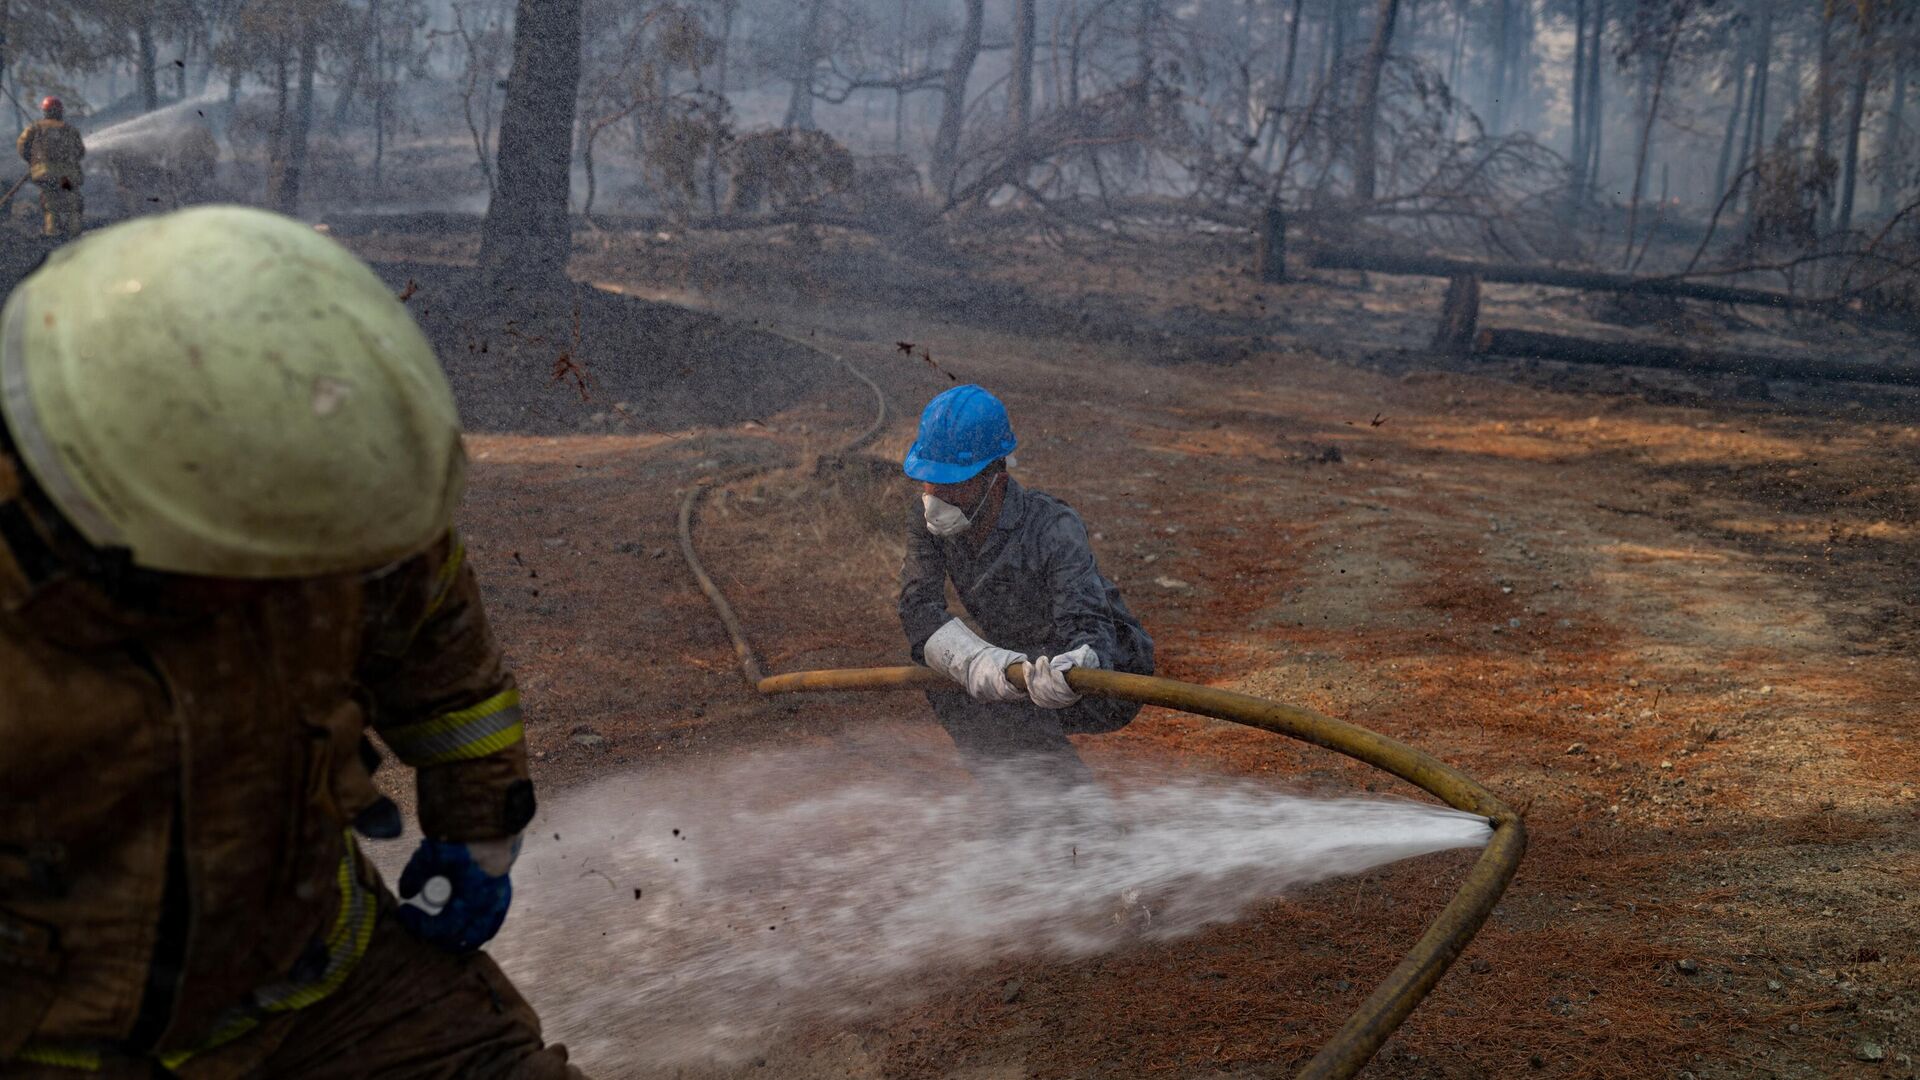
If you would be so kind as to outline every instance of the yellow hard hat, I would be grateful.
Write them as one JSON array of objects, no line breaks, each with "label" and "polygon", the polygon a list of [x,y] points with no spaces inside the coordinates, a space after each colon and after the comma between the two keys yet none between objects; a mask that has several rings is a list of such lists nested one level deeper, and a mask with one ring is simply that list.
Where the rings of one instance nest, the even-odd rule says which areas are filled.
[{"label": "yellow hard hat", "polygon": [[296,221],[259,210],[224,206],[196,208],[124,222],[58,249],[12,293],[0,315],[0,409],[26,468],[65,517],[96,547],[126,549],[135,565],[163,572],[230,578],[300,577],[375,568],[424,548],[446,531],[461,493],[466,466],[453,396],[427,340],[382,280],[343,247]]}]

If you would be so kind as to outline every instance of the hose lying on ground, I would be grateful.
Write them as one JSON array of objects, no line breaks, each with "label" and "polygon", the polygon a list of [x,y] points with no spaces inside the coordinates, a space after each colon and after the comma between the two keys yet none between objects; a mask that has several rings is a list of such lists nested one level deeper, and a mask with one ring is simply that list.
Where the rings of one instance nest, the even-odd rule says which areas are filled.
[{"label": "hose lying on ground", "polygon": [[[702,591],[710,601],[728,634],[749,688],[757,690],[765,674],[731,604],[709,575],[698,557],[692,538],[693,514],[699,502],[714,488],[748,479],[772,471],[775,466],[753,466],[696,484],[684,497],[679,508],[678,535],[681,552]],[[762,327],[763,331],[807,350],[832,357],[872,390],[876,403],[876,417],[868,429],[835,451],[840,456],[851,454],[869,444],[881,434],[887,424],[888,412],[886,398],[880,387],[849,360],[776,330]]]},{"label": "hose lying on ground", "polygon": [[[1433,987],[1483,925],[1514,875],[1525,848],[1525,831],[1519,815],[1471,778],[1431,756],[1388,737],[1318,713],[1238,693],[1161,678],[1075,667],[1065,672],[1068,684],[1082,694],[1134,701],[1251,726],[1327,748],[1396,775],[1454,807],[1487,817],[1494,834],[1457,892],[1408,953],[1297,1075],[1302,1080],[1343,1080],[1359,1072]],[[749,686],[763,694],[818,691],[952,689],[952,681],[924,666],[816,671],[767,676],[763,671],[734,610],[699,561],[692,539],[693,510],[716,484],[733,482],[771,471],[771,466],[757,466],[696,485],[681,503],[678,526],[682,555],[725,626]],[[839,451],[846,455],[866,445],[879,435],[887,422],[886,398],[880,387],[844,357],[835,357],[873,391],[878,405],[875,423]],[[1027,665],[1018,662],[1007,669],[1008,679],[1024,689]],[[782,339],[818,352],[814,346],[775,331]]]}]

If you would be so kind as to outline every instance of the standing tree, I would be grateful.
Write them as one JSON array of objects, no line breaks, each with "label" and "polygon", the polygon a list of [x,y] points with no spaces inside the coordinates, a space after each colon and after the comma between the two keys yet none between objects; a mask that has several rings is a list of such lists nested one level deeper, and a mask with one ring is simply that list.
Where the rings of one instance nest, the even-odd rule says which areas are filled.
[{"label": "standing tree", "polygon": [[1874,0],[1858,0],[1854,8],[1854,75],[1846,124],[1844,158],[1835,231],[1843,234],[1851,230],[1859,171],[1861,130],[1876,44],[1878,13]]},{"label": "standing tree", "polygon": [[982,45],[982,32],[984,20],[984,0],[965,0],[966,20],[942,80],[944,98],[932,153],[931,169],[935,190],[944,198],[951,196],[957,171],[959,146],[965,114],[967,86]]},{"label": "standing tree", "polygon": [[313,115],[313,103],[319,40],[319,29],[315,11],[294,11],[290,32],[297,45],[297,98],[290,117],[286,112],[285,53],[281,56],[280,117],[275,142],[278,152],[270,163],[267,199],[270,206],[281,213],[294,214],[298,210]]},{"label": "standing tree", "polygon": [[529,282],[537,288],[564,284],[571,239],[568,211],[574,119],[581,53],[581,0],[518,0],[513,43],[513,59],[501,119],[495,186],[482,227],[480,261],[497,282],[512,278]]},{"label": "standing tree", "polygon": [[1036,0],[1015,0],[1014,39],[1014,53],[1009,94],[1011,117],[1018,136],[1022,137],[1026,135],[1032,120],[1033,72],[1037,16],[1036,11]]},{"label": "standing tree", "polygon": [[1379,0],[1373,37],[1363,67],[1357,111],[1354,150],[1354,201],[1359,204],[1371,203],[1375,197],[1377,156],[1376,133],[1379,109],[1378,102],[1382,71],[1393,35],[1400,5],[1398,0]]}]

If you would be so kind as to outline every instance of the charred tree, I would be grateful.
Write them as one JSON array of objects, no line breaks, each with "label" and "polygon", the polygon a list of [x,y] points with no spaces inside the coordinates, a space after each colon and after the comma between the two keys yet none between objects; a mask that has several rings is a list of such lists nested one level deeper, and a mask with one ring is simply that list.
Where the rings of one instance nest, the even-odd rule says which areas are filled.
[{"label": "charred tree", "polygon": [[150,112],[158,108],[159,102],[157,74],[157,54],[150,3],[136,4],[135,34],[137,50],[137,75],[143,109]]},{"label": "charred tree", "polygon": [[1753,60],[1752,28],[1743,42],[1731,75],[1735,90],[1735,97],[1727,119],[1716,169],[1713,196],[1718,199],[1726,190],[1737,132],[1744,121],[1746,95],[1750,82],[1749,69]]},{"label": "charred tree", "polygon": [[966,20],[943,78],[943,104],[932,152],[931,169],[934,183],[943,198],[951,196],[957,176],[959,146],[965,115],[966,89],[981,48],[985,0],[965,0]]},{"label": "charred tree", "polygon": [[[307,156],[313,113],[313,101],[318,49],[318,29],[311,18],[302,18],[298,27],[298,87],[293,109],[283,120],[284,133],[280,143],[281,154],[274,163],[269,177],[268,202],[275,210],[290,215],[297,212]],[[281,109],[285,109],[287,95],[283,83],[279,99]],[[283,77],[285,61],[283,52],[280,71]]]},{"label": "charred tree", "polygon": [[1376,137],[1378,114],[1378,101],[1382,72],[1394,31],[1399,9],[1399,0],[1379,0],[1373,37],[1362,71],[1357,108],[1354,154],[1354,202],[1362,204],[1371,203],[1375,196],[1378,147]]},{"label": "charred tree", "polygon": [[1290,102],[1295,73],[1304,0],[1293,0],[1289,18],[1277,111],[1284,115]]},{"label": "charred tree", "polygon": [[[1743,135],[1741,159],[1743,169],[1757,167],[1765,146],[1767,109],[1773,52],[1773,0],[1756,0],[1760,11],[1755,40],[1755,54],[1746,128]],[[1748,187],[1749,210],[1752,206],[1754,187]]]},{"label": "charred tree", "polygon": [[793,70],[789,76],[791,97],[781,126],[789,129],[812,130],[817,126],[813,114],[814,95],[813,88],[814,75],[821,56],[820,37],[825,0],[811,0],[800,40],[796,45]]},{"label": "charred tree", "polygon": [[1634,247],[1639,209],[1646,192],[1652,138],[1660,113],[1660,108],[1674,54],[1677,48],[1685,15],[1685,8],[1675,8],[1653,31],[1657,38],[1656,51],[1651,58],[1642,57],[1646,72],[1644,88],[1645,103],[1635,165],[1635,177],[1628,208],[1625,251],[1622,263],[1623,268],[1630,268],[1634,261]]},{"label": "charred tree", "polygon": [[1861,131],[1875,45],[1875,25],[1872,6],[1864,3],[1856,7],[1855,68],[1847,117],[1843,164],[1835,231],[1844,234],[1851,229],[1858,183]]},{"label": "charred tree", "polygon": [[1445,298],[1441,317],[1430,345],[1433,351],[1447,355],[1463,355],[1471,351],[1476,337],[1480,305],[1481,281],[1478,276],[1469,274],[1451,277]]},{"label": "charred tree", "polygon": [[1590,199],[1597,183],[1603,138],[1604,71],[1602,61],[1605,33],[1608,21],[1606,0],[1590,0],[1593,4],[1593,27],[1589,36],[1588,71],[1586,102],[1587,114],[1586,118],[1587,134],[1585,145],[1587,159],[1582,171],[1587,187],[1582,193],[1583,199]]},{"label": "charred tree", "polygon": [[[1834,55],[1832,27],[1835,16],[1835,0],[1823,0],[1819,25],[1815,92],[1816,128],[1814,152],[1816,172],[1825,172],[1834,158],[1831,152],[1834,78]],[[1827,185],[1822,189],[1818,219],[1823,226],[1834,207],[1832,187]]]},{"label": "charred tree", "polygon": [[1024,138],[1031,124],[1033,103],[1035,43],[1037,21],[1036,0],[1016,0],[1014,27],[1014,54],[1009,93],[1011,118],[1018,136]]},{"label": "charred tree", "polygon": [[1893,214],[1901,190],[1902,134],[1908,87],[1908,59],[1903,55],[1897,55],[1894,62],[1893,86],[1880,141],[1879,158],[1881,174],[1880,209],[1883,214]]},{"label": "charred tree", "polygon": [[1586,61],[1588,30],[1588,0],[1575,0],[1574,16],[1575,28],[1574,65],[1571,94],[1570,146],[1568,151],[1569,173],[1569,190],[1576,198],[1585,188],[1584,170],[1586,163],[1585,138],[1586,97],[1588,93]]},{"label": "charred tree", "polygon": [[291,120],[290,43],[283,37],[274,42],[273,70],[274,76],[275,108],[267,139],[268,184],[268,205],[275,205],[274,186],[286,157]]},{"label": "charred tree", "polygon": [[1511,76],[1509,66],[1511,62],[1510,38],[1512,34],[1513,0],[1495,0],[1495,15],[1492,28],[1491,49],[1493,63],[1488,74],[1488,132],[1494,135],[1504,134],[1509,103],[1507,99]]},{"label": "charred tree", "polygon": [[513,59],[502,113],[496,161],[497,182],[482,227],[480,262],[500,282],[510,277],[528,279],[538,286],[563,285],[571,238],[568,214],[571,150],[580,69],[582,0],[518,0],[513,43]]},{"label": "charred tree", "polygon": [[1920,368],[1851,361],[1805,360],[1774,356],[1727,353],[1660,344],[1598,341],[1517,329],[1487,328],[1478,332],[1474,350],[1481,354],[1588,364],[1641,366],[1699,374],[1728,374],[1767,379],[1831,380],[1911,386],[1920,384]]}]

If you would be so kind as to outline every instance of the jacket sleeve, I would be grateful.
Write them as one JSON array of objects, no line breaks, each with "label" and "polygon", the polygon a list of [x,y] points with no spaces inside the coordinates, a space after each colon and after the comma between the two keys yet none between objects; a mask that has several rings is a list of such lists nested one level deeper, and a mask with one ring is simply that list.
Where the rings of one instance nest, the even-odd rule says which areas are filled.
[{"label": "jacket sleeve", "polygon": [[1098,572],[1085,526],[1075,512],[1063,506],[1047,525],[1042,540],[1045,585],[1050,601],[1053,647],[1063,652],[1088,644],[1100,658],[1103,668],[1115,664],[1117,640],[1106,600],[1106,585]]},{"label": "jacket sleeve", "polygon": [[532,817],[534,807],[518,690],[488,626],[476,583],[457,536],[450,534],[433,548],[369,584],[368,655],[363,659],[362,682],[369,694],[374,728],[397,757],[417,771],[419,821],[427,837],[452,841],[496,839],[518,833]]},{"label": "jacket sleeve", "polygon": [[953,617],[948,610],[946,594],[947,572],[941,542],[927,531],[917,513],[908,528],[907,548],[902,568],[898,603],[899,617],[909,645],[912,661],[924,663],[923,648],[927,640]]},{"label": "jacket sleeve", "polygon": [[17,152],[23,161],[31,162],[31,150],[36,130],[33,126],[29,126],[22,131],[17,140],[16,145]]}]

